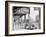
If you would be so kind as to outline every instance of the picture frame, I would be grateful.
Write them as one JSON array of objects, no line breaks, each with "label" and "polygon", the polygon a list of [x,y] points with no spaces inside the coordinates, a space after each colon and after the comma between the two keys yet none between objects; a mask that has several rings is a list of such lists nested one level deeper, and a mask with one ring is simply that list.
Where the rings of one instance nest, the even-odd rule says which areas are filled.
[{"label": "picture frame", "polygon": [[30,35],[41,34],[45,34],[45,3],[35,2],[31,2],[17,1],[5,1],[5,36],[13,36],[26,35]]}]

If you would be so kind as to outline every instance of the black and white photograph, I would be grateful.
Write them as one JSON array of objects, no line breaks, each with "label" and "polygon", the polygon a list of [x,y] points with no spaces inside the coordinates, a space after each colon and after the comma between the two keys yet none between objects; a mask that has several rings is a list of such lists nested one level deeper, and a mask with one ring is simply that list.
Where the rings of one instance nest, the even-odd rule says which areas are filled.
[{"label": "black and white photograph", "polygon": [[31,12],[29,7],[17,7],[13,6],[13,30],[20,30],[24,29],[27,30],[25,29],[29,30],[40,29],[40,15],[39,17],[40,13],[39,15],[40,11],[40,7],[37,7],[31,8]]},{"label": "black and white photograph", "polygon": [[44,34],[45,32],[45,4],[44,3],[34,2],[22,2],[16,1],[10,2],[12,1],[6,1],[5,4],[5,17],[6,15],[5,20],[6,18],[5,25],[5,35],[7,36],[11,35],[10,36],[23,35],[29,35],[40,34]]}]

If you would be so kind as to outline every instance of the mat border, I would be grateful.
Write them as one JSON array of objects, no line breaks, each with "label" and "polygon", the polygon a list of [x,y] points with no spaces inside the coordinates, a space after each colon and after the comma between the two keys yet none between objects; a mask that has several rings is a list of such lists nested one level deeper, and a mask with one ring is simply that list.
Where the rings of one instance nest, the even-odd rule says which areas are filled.
[{"label": "mat border", "polygon": [[[30,35],[41,34],[45,34],[45,3],[37,2],[31,2],[19,1],[5,1],[5,36],[16,36],[25,35]],[[20,34],[11,34],[9,35],[8,32],[8,2],[14,2],[15,4],[15,2],[19,3],[23,3],[32,4],[42,4],[43,6],[43,21],[44,19],[43,25],[44,23],[43,29],[43,33],[32,33]]]}]

